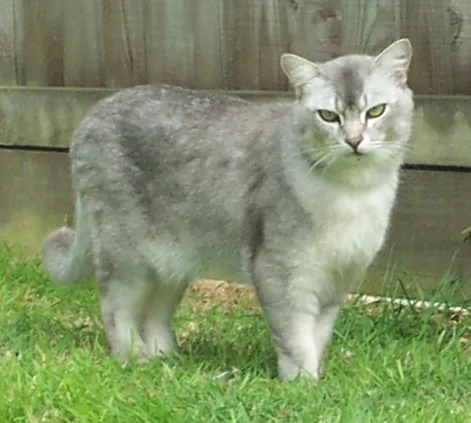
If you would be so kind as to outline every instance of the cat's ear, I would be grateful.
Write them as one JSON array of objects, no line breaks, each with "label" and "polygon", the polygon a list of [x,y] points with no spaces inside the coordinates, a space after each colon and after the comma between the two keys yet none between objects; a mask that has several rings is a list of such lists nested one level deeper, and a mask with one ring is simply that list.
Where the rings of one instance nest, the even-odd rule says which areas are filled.
[{"label": "cat's ear", "polygon": [[303,86],[312,79],[323,75],[323,73],[319,67],[314,63],[308,60],[293,54],[283,54],[280,61],[282,69],[288,78],[295,91],[297,97],[301,96]]},{"label": "cat's ear", "polygon": [[412,43],[407,39],[401,39],[394,42],[380,53],[375,59],[372,66],[380,66],[384,69],[389,69],[393,71],[397,84],[402,87],[407,83],[407,74],[413,53]]}]

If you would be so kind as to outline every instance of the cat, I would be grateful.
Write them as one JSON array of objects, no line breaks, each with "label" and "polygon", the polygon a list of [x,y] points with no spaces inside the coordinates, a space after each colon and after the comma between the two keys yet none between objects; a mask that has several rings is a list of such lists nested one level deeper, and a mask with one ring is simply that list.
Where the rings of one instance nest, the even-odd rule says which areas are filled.
[{"label": "cat", "polygon": [[130,357],[142,361],[178,350],[171,319],[189,283],[196,278],[212,278],[252,284],[268,324],[277,358],[279,378],[289,381],[299,375],[319,379],[323,353],[330,341],[337,315],[350,289],[360,280],[384,242],[397,189],[400,167],[409,148],[414,107],[412,92],[406,82],[413,47],[407,39],[399,39],[376,56],[350,54],[317,64],[290,53],[281,56],[281,65],[296,94],[292,102],[260,104],[233,97],[163,84],[128,88],[98,102],[76,128],[70,148],[72,178],[76,196],[75,231],[64,226],[46,237],[41,251],[44,268],[57,283],[75,283],[94,276],[97,280],[104,326],[112,353],[127,361]]}]

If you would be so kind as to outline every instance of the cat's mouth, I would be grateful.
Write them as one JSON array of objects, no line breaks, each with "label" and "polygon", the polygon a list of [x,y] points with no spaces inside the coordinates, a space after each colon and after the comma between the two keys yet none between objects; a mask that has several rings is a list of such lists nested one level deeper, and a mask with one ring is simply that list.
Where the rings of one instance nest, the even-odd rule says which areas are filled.
[{"label": "cat's mouth", "polygon": [[361,151],[355,150],[356,151],[352,151],[346,154],[347,157],[351,157],[357,159],[355,160],[359,160],[363,157],[368,155],[367,154]]},{"label": "cat's mouth", "polygon": [[365,161],[369,161],[375,155],[368,151],[360,151],[356,150],[358,151],[353,151],[349,152],[344,155],[344,159],[348,162],[353,163],[365,163]]}]

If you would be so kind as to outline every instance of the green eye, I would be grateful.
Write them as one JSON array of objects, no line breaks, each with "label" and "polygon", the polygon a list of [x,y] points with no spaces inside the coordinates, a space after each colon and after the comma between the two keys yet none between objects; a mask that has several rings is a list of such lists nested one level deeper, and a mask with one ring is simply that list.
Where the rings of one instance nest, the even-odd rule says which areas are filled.
[{"label": "green eye", "polygon": [[334,112],[329,110],[322,109],[317,111],[320,117],[325,121],[330,123],[335,122],[341,123],[340,122],[340,118],[338,114]]},{"label": "green eye", "polygon": [[384,113],[386,106],[386,104],[379,104],[369,109],[366,113],[367,118],[376,118],[380,116]]}]

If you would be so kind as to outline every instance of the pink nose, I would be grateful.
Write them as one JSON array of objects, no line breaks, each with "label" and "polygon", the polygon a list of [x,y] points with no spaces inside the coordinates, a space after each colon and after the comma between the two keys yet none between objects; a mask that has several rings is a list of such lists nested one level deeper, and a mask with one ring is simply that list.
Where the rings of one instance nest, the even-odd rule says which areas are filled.
[{"label": "pink nose", "polygon": [[359,145],[363,140],[363,138],[360,134],[359,136],[348,138],[346,139],[346,143],[350,145],[355,152],[356,152]]}]

